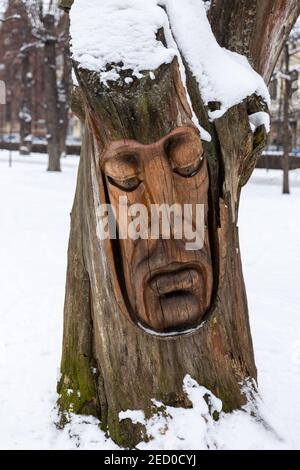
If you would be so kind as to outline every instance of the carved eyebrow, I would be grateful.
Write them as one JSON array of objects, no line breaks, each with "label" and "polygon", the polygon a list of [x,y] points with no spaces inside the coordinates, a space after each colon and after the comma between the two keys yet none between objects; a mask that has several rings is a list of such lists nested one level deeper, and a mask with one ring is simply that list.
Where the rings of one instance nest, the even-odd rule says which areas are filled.
[{"label": "carved eyebrow", "polygon": [[118,149],[114,152],[113,156],[118,157],[116,158],[123,157],[138,157],[140,152],[140,149],[137,148],[135,149],[131,147],[129,148],[123,147],[125,148]]},{"label": "carved eyebrow", "polygon": [[168,136],[161,139],[155,142],[148,144],[142,144],[137,141],[132,139],[124,140],[115,146],[109,147],[104,153],[104,160],[120,156],[120,157],[128,155],[136,155],[136,157],[139,157],[142,150],[150,146],[163,144],[165,146],[171,141],[176,142],[176,140],[180,141],[180,139],[185,138],[191,138],[197,136],[201,140],[200,135],[196,128],[188,127],[184,127],[181,129],[177,128],[170,132]]},{"label": "carved eyebrow", "polygon": [[140,172],[140,163],[136,153],[130,153],[126,152],[121,154],[120,153],[114,154],[105,158],[103,162],[103,167],[106,172],[117,177],[117,175],[126,174],[130,174],[134,175]]},{"label": "carved eyebrow", "polygon": [[179,142],[179,140],[186,137],[191,138],[193,138],[198,137],[200,141],[201,139],[201,138],[199,134],[193,130],[189,131],[186,129],[185,129],[180,132],[172,133],[174,134],[169,135],[166,141],[166,145],[169,141],[174,141],[175,143],[177,139]]},{"label": "carved eyebrow", "polygon": [[114,158],[120,158],[128,156],[137,157],[138,159],[141,148],[139,144],[133,145],[131,143],[127,145],[125,143],[115,148],[110,149],[104,153],[104,161]]}]

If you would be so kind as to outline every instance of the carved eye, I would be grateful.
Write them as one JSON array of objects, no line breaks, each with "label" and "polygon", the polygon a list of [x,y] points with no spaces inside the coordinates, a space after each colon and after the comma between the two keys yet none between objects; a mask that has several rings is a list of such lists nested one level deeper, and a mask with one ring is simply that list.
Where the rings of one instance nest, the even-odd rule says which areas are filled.
[{"label": "carved eye", "polygon": [[181,176],[188,178],[191,177],[195,176],[200,170],[202,166],[204,159],[203,155],[202,157],[198,157],[198,159],[190,165],[186,167],[173,167],[173,171]]},{"label": "carved eye", "polygon": [[105,171],[108,182],[112,185],[122,190],[123,191],[128,192],[136,190],[142,182],[139,176],[140,173],[139,168],[138,159],[137,155],[133,154],[122,154],[111,158],[106,162],[105,167]]},{"label": "carved eye", "polygon": [[195,176],[201,169],[204,161],[203,148],[201,140],[195,133],[187,134],[177,136],[168,143],[166,151],[171,161],[174,173],[178,174],[183,177],[188,178]]},{"label": "carved eye", "polygon": [[133,191],[137,189],[141,183],[141,180],[137,177],[132,177],[125,179],[119,179],[113,178],[110,176],[107,177],[109,183],[126,192],[128,192]]}]

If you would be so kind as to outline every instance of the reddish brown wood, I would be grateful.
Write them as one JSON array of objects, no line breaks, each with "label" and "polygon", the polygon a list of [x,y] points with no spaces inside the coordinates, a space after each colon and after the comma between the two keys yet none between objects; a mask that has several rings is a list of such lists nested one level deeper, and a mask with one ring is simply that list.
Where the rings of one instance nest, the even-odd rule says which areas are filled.
[{"label": "reddish brown wood", "polygon": [[[174,229],[156,232],[159,239],[151,239],[155,222],[164,212],[154,206],[168,205],[171,209],[175,203],[177,212],[184,215],[184,204],[192,205],[193,227],[197,224],[196,216],[197,204],[203,204],[205,208],[205,217],[207,226],[208,198],[208,177],[207,164],[203,154],[203,148],[198,129],[192,127],[178,127],[157,142],[147,145],[143,145],[133,140],[123,140],[110,142],[100,157],[100,161],[108,196],[117,216],[119,232],[126,232],[126,226],[130,224],[130,217],[126,218],[126,223],[120,228],[119,202],[121,197],[127,197],[129,208],[134,204],[142,204],[148,211],[146,225],[150,224],[144,239],[136,240],[128,239],[119,241],[125,282],[123,295],[128,296],[130,306],[128,314],[135,322],[153,330],[162,332],[184,330],[199,325],[203,320],[211,302],[213,280],[208,230],[206,231],[204,248],[200,251],[187,251],[185,245],[189,241],[182,237],[176,241]],[[151,213],[154,220],[151,227]],[[163,236],[171,238],[163,240]]]}]

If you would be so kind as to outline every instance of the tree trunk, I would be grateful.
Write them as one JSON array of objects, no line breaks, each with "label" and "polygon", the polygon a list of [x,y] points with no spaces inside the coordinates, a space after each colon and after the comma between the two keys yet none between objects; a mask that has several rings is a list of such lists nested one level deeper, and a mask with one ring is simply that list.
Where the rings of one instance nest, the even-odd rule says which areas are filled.
[{"label": "tree trunk", "polygon": [[70,57],[69,38],[69,19],[68,15],[64,15],[64,25],[66,32],[64,41],[65,41],[63,49],[63,72],[60,84],[59,85],[59,115],[60,131],[59,135],[60,141],[60,156],[67,156],[67,151],[66,142],[68,130],[69,120],[69,105],[71,92],[72,82],[72,66]]},{"label": "tree trunk", "polygon": [[289,46],[287,42],[284,49],[284,72],[286,77],[284,81],[284,94],[283,117],[284,121],[283,128],[283,150],[284,150],[282,162],[283,174],[283,194],[290,194],[289,179],[289,156],[291,149],[291,134],[289,120],[289,104],[291,97],[291,86],[289,65],[290,59],[289,50]]},{"label": "tree trunk", "polygon": [[54,14],[47,14],[43,20],[46,33],[46,38],[44,47],[45,55],[45,65],[44,69],[45,77],[45,93],[46,111],[48,150],[48,155],[49,159],[48,164],[48,171],[60,171],[60,149],[59,126],[58,92],[57,87],[56,64],[56,51],[55,22]]},{"label": "tree trunk", "polygon": [[[260,99],[254,95],[231,109],[214,123],[210,122],[196,83],[186,64],[188,94],[198,118],[212,136],[212,142],[201,142],[195,135],[191,110],[181,78],[178,63],[176,58],[171,64],[161,66],[155,73],[155,81],[149,72],[140,80],[135,79],[130,86],[116,82],[108,88],[100,85],[97,74],[76,67],[80,88],[76,93],[74,111],[86,122],[74,206],[72,211],[64,321],[64,337],[61,370],[62,374],[58,389],[60,395],[59,404],[64,421],[69,412],[94,414],[116,442],[127,447],[133,447],[142,439],[146,438],[143,426],[119,420],[119,413],[128,409],[141,410],[149,417],[153,411],[151,399],[157,399],[167,405],[187,407],[191,405],[182,389],[183,380],[187,373],[222,399],[224,412],[239,408],[247,401],[240,388],[249,378],[255,381],[257,377],[249,324],[247,302],[242,271],[237,221],[240,191],[249,178],[266,140],[265,128],[261,125],[253,135],[249,125],[249,114],[266,109]],[[184,195],[204,202],[206,229],[203,250],[190,256],[176,240],[138,241],[132,249],[129,241],[101,239],[99,208],[104,201],[114,204],[121,185],[133,185],[132,178],[119,182],[108,162],[122,143],[123,149],[117,159],[122,174],[125,170],[121,155],[129,152],[131,164],[139,153],[147,167],[138,191],[145,203],[173,203]],[[176,145],[183,145],[176,159],[203,147],[203,163],[194,179],[171,175],[161,152],[176,152]],[[177,267],[184,265],[193,283],[181,272],[170,271],[174,263]],[[182,283],[186,287],[177,294],[169,286]],[[200,275],[201,280],[195,299],[193,289]],[[148,296],[153,309],[146,309]],[[149,294],[148,283],[156,294]],[[158,291],[160,304],[155,308]],[[133,196],[127,192],[131,204]],[[147,275],[140,274],[143,267]],[[161,274],[162,264],[166,270]]]},{"label": "tree trunk", "polygon": [[22,62],[22,98],[21,109],[19,114],[20,124],[20,155],[27,155],[31,153],[32,135],[32,77],[30,69],[30,57],[28,51],[21,52]]}]

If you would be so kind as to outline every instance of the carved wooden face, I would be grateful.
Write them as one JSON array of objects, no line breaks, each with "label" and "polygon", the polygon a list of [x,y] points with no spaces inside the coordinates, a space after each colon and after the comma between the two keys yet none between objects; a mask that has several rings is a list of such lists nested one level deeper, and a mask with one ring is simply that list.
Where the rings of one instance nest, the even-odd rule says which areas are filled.
[{"label": "carved wooden face", "polygon": [[[213,281],[209,234],[206,228],[203,248],[195,251],[186,250],[186,238],[177,239],[173,236],[166,240],[161,232],[158,239],[117,239],[118,252],[115,261],[123,295],[130,311],[131,318],[140,325],[154,331],[165,333],[187,330],[200,324],[211,303]],[[106,186],[108,202],[115,208],[117,215],[120,197],[127,197],[129,206],[137,203],[146,206],[150,214],[152,205],[166,204],[170,206],[190,204],[193,208],[192,224],[195,225],[196,204],[204,204],[205,224],[207,226],[209,180],[207,165],[198,131],[192,127],[179,127],[160,140],[149,145],[143,145],[133,140],[112,141],[101,155],[101,168]]]}]

